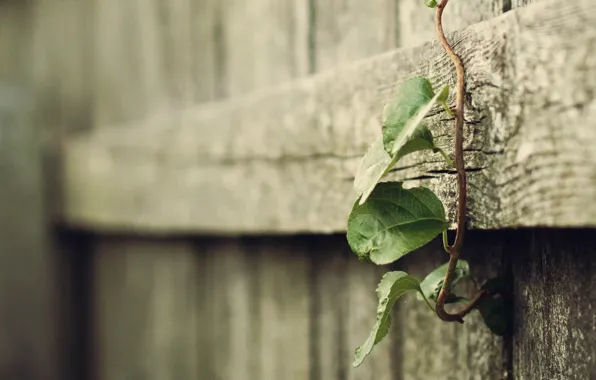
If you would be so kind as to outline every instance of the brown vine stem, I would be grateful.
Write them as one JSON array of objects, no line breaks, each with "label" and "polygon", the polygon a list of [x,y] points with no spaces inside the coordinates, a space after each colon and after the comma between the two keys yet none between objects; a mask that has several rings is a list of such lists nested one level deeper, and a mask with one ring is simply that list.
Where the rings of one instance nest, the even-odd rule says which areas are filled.
[{"label": "brown vine stem", "polygon": [[465,230],[466,208],[466,198],[467,198],[465,165],[463,155],[463,133],[464,111],[465,77],[464,65],[447,40],[443,31],[442,20],[443,11],[447,5],[449,0],[442,0],[437,6],[435,17],[435,23],[437,36],[443,48],[452,61],[456,69],[457,77],[457,82],[456,105],[454,110],[455,120],[454,126],[455,140],[455,163],[458,181],[458,200],[456,237],[453,245],[449,246],[450,257],[447,271],[436,304],[436,313],[443,321],[463,323],[463,318],[468,312],[472,310],[477,303],[486,293],[485,291],[478,292],[468,304],[456,313],[450,313],[445,310],[445,302],[449,292],[450,286],[459,257],[463,243]]}]

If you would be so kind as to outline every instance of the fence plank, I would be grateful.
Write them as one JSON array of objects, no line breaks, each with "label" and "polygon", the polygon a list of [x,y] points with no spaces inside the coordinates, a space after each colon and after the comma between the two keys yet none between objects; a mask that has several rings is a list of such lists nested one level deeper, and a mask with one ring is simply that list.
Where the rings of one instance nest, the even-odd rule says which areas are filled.
[{"label": "fence plank", "polygon": [[314,63],[315,71],[327,70],[338,65],[369,57],[395,48],[397,44],[396,2],[391,0],[364,2],[356,0],[332,1],[319,0],[312,2],[312,10],[313,18],[312,25],[314,37],[313,45]]},{"label": "fence plank", "polygon": [[[68,141],[65,188],[68,202],[61,218],[70,224],[100,229],[143,230],[157,232],[191,231],[236,232],[342,231],[354,197],[351,184],[360,156],[377,136],[382,105],[391,98],[396,85],[412,75],[427,74],[436,86],[454,82],[450,64],[437,44],[382,55],[335,72],[304,79],[287,86],[227,102],[200,107],[82,138]],[[594,65],[592,44],[596,4],[589,0],[546,1],[518,9],[489,22],[469,28],[451,37],[459,40],[458,48],[468,69],[469,119],[465,132],[467,168],[470,172],[470,224],[477,228],[491,228],[540,225],[559,226],[594,226],[594,153],[588,141],[596,141],[591,93],[596,86],[590,73]],[[455,215],[452,173],[431,155],[415,154],[405,158],[391,178],[430,186],[446,204],[450,218]],[[443,122],[445,115],[439,113],[429,120],[440,146],[452,147],[451,124]],[[577,135],[587,144],[576,145]]]},{"label": "fence plank", "polygon": [[226,0],[223,15],[223,35],[226,73],[225,82],[227,95],[236,95],[278,84],[287,80],[307,74],[309,65],[308,50],[308,0],[254,0],[250,1],[240,0]]},{"label": "fence plank", "polygon": [[[60,348],[56,349],[58,341],[57,336],[58,315],[52,304],[57,300],[56,263],[49,253],[49,241],[44,204],[41,149],[39,128],[33,117],[32,97],[24,92],[22,87],[6,83],[0,77],[0,176],[4,179],[0,191],[0,367],[0,378],[37,379],[41,378],[58,379],[57,366]],[[3,3],[1,12],[15,16],[15,13],[9,12]],[[22,17],[14,21],[27,22]]]},{"label": "fence plank", "polygon": [[[509,379],[512,374],[508,374],[509,366],[509,347],[507,341],[492,334],[484,324],[478,312],[473,312],[466,317],[464,325],[453,323],[443,323],[423,303],[416,300],[414,296],[408,295],[405,301],[397,305],[401,310],[401,325],[392,326],[396,329],[402,329],[403,379],[432,379],[439,378],[448,380],[469,379]],[[505,256],[508,246],[499,233],[482,231],[473,231],[468,233],[462,258],[469,259],[474,278],[480,283],[491,277],[505,273],[508,269]],[[405,258],[398,266],[419,278],[423,278],[436,267],[447,262],[448,258],[442,247],[442,242],[438,239],[431,244]],[[461,291],[473,292],[473,286],[469,286]]]},{"label": "fence plank", "polygon": [[515,8],[525,6],[526,6],[538,0],[512,0],[512,7]]},{"label": "fence plank", "polygon": [[309,292],[308,274],[309,268],[309,255],[307,242],[302,239],[285,238],[281,239],[266,239],[261,242],[259,262],[260,266],[259,283],[260,347],[258,348],[260,355],[261,376],[255,378],[266,380],[287,379],[293,378],[300,379],[305,379],[309,377],[310,367],[310,306],[311,298]]},{"label": "fence plank", "polygon": [[596,378],[596,315],[593,311],[596,307],[596,262],[593,255],[596,250],[596,241],[593,230],[556,230],[542,229],[520,233],[515,240],[515,251],[513,264],[515,280],[515,310],[516,330],[514,338],[514,368],[517,379],[589,379]]},{"label": "fence plank", "polygon": [[31,2],[0,2],[0,177],[2,181],[0,188],[0,379],[45,379],[56,380],[64,378],[60,362],[64,353],[61,338],[65,336],[60,320],[63,310],[60,302],[58,277],[59,261],[51,253],[44,192],[46,188],[43,176],[42,125],[36,117],[35,94],[30,84],[33,13]]},{"label": "fence plank", "polygon": [[197,362],[198,354],[197,328],[198,292],[196,279],[200,277],[200,268],[193,264],[196,253],[185,243],[175,244],[168,242],[103,237],[98,240],[94,254],[95,281],[93,294],[94,300],[97,357],[96,370],[100,379],[140,378],[149,379],[196,379],[198,372]]},{"label": "fence plank", "polygon": [[[299,241],[291,243],[270,239],[255,241],[225,239],[209,249],[213,280],[210,286],[213,307],[212,324],[201,328],[211,330],[210,345],[216,348],[211,357],[215,364],[214,379],[258,379],[307,378],[309,369],[309,316],[308,270],[309,260],[308,249]],[[218,70],[222,70],[219,85],[226,96],[236,95],[270,86],[308,72],[308,1],[304,0],[226,0],[219,3],[219,51],[221,55]]]},{"label": "fence plank", "polygon": [[[434,22],[435,10],[426,7],[423,1],[413,0],[400,0],[399,5],[400,46],[406,47],[419,45],[436,38],[435,26]],[[508,0],[459,0],[457,1],[450,1],[443,15],[443,24],[444,30],[448,33],[470,26],[482,21],[489,20],[494,17],[502,14],[507,8]]]},{"label": "fence plank", "polygon": [[[100,315],[95,337],[99,343],[96,354],[102,380],[124,377],[195,379],[199,373],[199,364],[206,364],[197,342],[207,343],[209,337],[204,334],[208,314],[200,311],[209,294],[199,290],[205,288],[199,269],[207,271],[209,261],[196,253],[193,243],[182,238],[158,242],[146,239],[101,239],[94,258],[95,276],[96,312]],[[144,2],[94,1],[94,81],[93,125],[100,128],[106,124],[141,117],[150,110],[157,111],[181,107],[220,96],[216,31],[218,5],[215,1],[157,0]],[[127,264],[126,270],[116,268]],[[137,318],[142,322],[134,323],[132,318]]]},{"label": "fence plank", "polygon": [[348,304],[349,297],[347,293],[348,253],[346,246],[345,237],[325,236],[311,236],[312,261],[310,291],[312,295],[311,315],[313,319],[311,328],[312,346],[311,380],[325,380],[346,379],[350,368],[350,351],[345,338],[353,333],[347,326]]},{"label": "fence plank", "polygon": [[[376,379],[393,379],[393,346],[391,342],[387,342],[380,346],[375,357],[356,369],[352,367],[353,350],[365,340],[369,333],[370,325],[370,311],[375,310],[377,302],[376,294],[374,290],[380,277],[380,272],[373,266],[362,265],[354,255],[350,254],[344,235],[339,240],[335,237],[326,237],[327,242],[322,245],[331,249],[324,254],[331,259],[319,262],[314,271],[320,291],[315,291],[315,300],[318,304],[317,312],[322,314],[314,323],[322,323],[318,327],[318,338],[313,346],[316,353],[324,355],[317,360],[318,365],[312,374],[322,379],[366,379],[372,377]],[[350,0],[341,2],[320,0],[311,2],[311,34],[313,38],[313,68],[317,71],[327,70],[333,67],[344,66],[351,62],[390,50],[396,46],[397,31],[396,14],[397,2],[387,0],[368,2]],[[334,332],[340,334],[338,343],[333,337]],[[329,289],[335,289],[329,295]],[[330,247],[332,241],[335,247]],[[340,312],[339,318],[334,318]]]}]

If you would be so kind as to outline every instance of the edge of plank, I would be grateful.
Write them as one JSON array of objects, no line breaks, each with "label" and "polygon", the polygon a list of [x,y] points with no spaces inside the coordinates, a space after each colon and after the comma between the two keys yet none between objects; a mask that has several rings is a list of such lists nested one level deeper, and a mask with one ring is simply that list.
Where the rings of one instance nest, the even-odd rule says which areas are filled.
[{"label": "edge of plank", "polygon": [[[144,233],[216,233],[220,234],[342,232],[355,197],[351,183],[361,156],[380,132],[380,112],[401,82],[415,75],[427,75],[435,87],[455,84],[451,63],[435,42],[414,48],[397,50],[271,89],[223,102],[207,104],[159,115],[139,122],[107,128],[68,140],[64,151],[63,202],[56,219],[65,225],[103,231],[140,231]],[[596,52],[590,47],[596,44],[596,5],[590,0],[557,1],[545,0],[449,35],[467,68],[467,105],[465,135],[466,166],[469,173],[469,212],[471,228],[488,229],[539,226],[564,227],[596,226],[596,152],[589,147],[596,145],[596,77]],[[427,185],[444,201],[449,218],[455,218],[455,175],[436,158],[428,154],[412,154],[389,176],[410,186]],[[427,121],[439,144],[451,150],[451,121],[439,110]]]}]

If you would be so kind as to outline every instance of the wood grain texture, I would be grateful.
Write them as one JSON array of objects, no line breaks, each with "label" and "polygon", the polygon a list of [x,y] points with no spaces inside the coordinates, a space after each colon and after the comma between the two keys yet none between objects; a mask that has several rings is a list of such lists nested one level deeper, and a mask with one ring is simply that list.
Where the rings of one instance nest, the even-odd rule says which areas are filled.
[{"label": "wood grain texture", "polygon": [[312,2],[312,17],[311,25],[313,37],[314,71],[324,71],[346,63],[366,58],[394,49],[397,45],[397,2],[390,0],[364,1],[354,0],[317,0]]},{"label": "wood grain texture", "polygon": [[[156,233],[190,231],[237,232],[341,231],[354,198],[351,182],[361,155],[378,134],[382,105],[390,99],[397,85],[410,76],[427,74],[436,87],[453,81],[450,63],[435,43],[416,48],[391,52],[334,72],[300,80],[276,89],[220,103],[196,107],[168,115],[159,115],[144,122],[104,130],[69,142],[66,153],[65,206],[61,219],[68,225],[99,229],[141,230]],[[563,3],[546,0],[453,34],[468,71],[468,105],[465,146],[469,183],[471,225],[476,228],[495,228],[519,226],[596,226],[594,172],[596,157],[591,142],[596,142],[594,101],[591,94],[596,87],[591,71],[596,68],[596,58],[591,47],[596,39],[594,2],[578,0]],[[454,217],[455,177],[434,155],[415,154],[403,160],[390,178],[406,181],[408,185],[428,184],[446,204],[449,217]],[[451,147],[451,124],[441,112],[428,120],[440,146]]]},{"label": "wood grain texture", "polygon": [[225,87],[227,96],[234,96],[277,84],[307,74],[309,69],[308,42],[309,13],[308,0],[225,0],[222,20],[223,46],[225,57]]},{"label": "wood grain texture", "polygon": [[[0,378],[13,379],[59,379],[58,367],[60,358],[59,335],[57,329],[59,317],[56,270],[56,262],[50,254],[48,230],[44,204],[44,186],[43,182],[41,144],[38,124],[35,120],[32,94],[22,86],[16,85],[25,83],[22,77],[14,76],[9,78],[12,83],[8,83],[0,76],[0,175],[3,179],[0,189]],[[10,4],[0,4],[0,24],[6,14],[17,16],[6,9]],[[28,18],[19,18],[23,26],[28,24]]]},{"label": "wood grain texture", "polygon": [[512,0],[512,7],[515,8],[525,6],[539,0]]},{"label": "wood grain texture", "polygon": [[221,96],[224,90],[221,86],[222,69],[221,34],[221,2],[210,0],[195,1],[191,0],[152,0],[144,3],[95,0],[92,12],[94,69],[92,77],[94,85],[93,123],[100,126],[144,117],[148,111],[157,112],[184,107],[197,102],[212,100]]},{"label": "wood grain texture", "polygon": [[[407,379],[443,379],[448,380],[471,379],[509,379],[514,375],[508,372],[510,367],[508,352],[510,348],[506,340],[493,335],[484,324],[478,312],[474,311],[466,317],[464,324],[442,322],[430,311],[426,305],[416,299],[415,295],[409,295],[396,307],[400,309],[400,324],[391,328],[402,329],[401,345],[403,371],[400,378]],[[480,283],[489,278],[506,273],[508,269],[506,259],[508,245],[502,241],[502,234],[492,231],[473,231],[468,234],[464,245],[463,258],[469,261],[474,279]],[[436,267],[448,261],[448,255],[443,251],[441,239],[436,239],[433,243],[413,253],[397,263],[397,267],[422,279]],[[473,295],[473,285],[468,283],[458,291],[463,295]]]},{"label": "wood grain texture", "polygon": [[[202,331],[211,319],[199,301],[210,298],[200,271],[216,265],[196,254],[197,248],[187,239],[172,239],[156,242],[145,238],[97,239],[94,264],[95,311],[98,315],[96,332],[95,363],[101,371],[100,379],[116,379],[124,377],[196,379],[200,371],[213,371],[219,367],[205,365],[214,357],[204,358],[199,350],[198,343],[212,344],[210,338]],[[151,112],[182,107],[221,96],[219,63],[217,43],[219,4],[213,1],[161,0],[140,3],[101,0],[92,2],[93,48],[94,64],[91,77],[94,83],[91,126],[98,131],[110,123],[134,119]]]},{"label": "wood grain texture", "polygon": [[96,379],[122,379],[133,378],[156,379],[172,378],[181,379],[196,379],[199,371],[197,364],[199,355],[197,332],[198,294],[197,281],[203,268],[192,264],[196,254],[187,244],[137,239],[109,238],[105,237],[97,240],[94,252],[94,312],[96,352]]},{"label": "wood grain texture", "polygon": [[57,380],[66,378],[61,363],[65,352],[61,339],[65,336],[60,319],[64,310],[59,302],[59,260],[51,253],[45,198],[46,188],[43,177],[43,155],[42,128],[36,117],[35,93],[30,85],[33,11],[31,2],[0,2],[0,174],[2,181],[0,188],[0,379],[40,379]]},{"label": "wood grain texture", "polygon": [[[406,47],[416,46],[435,39],[436,37],[434,18],[435,16],[435,10],[427,7],[423,1],[415,0],[399,0],[399,6],[400,46]],[[446,33],[451,33],[455,31],[483,21],[489,20],[502,14],[507,8],[508,0],[454,0],[449,2],[443,16],[443,26]]]},{"label": "wood grain texture", "polygon": [[591,379],[596,377],[596,295],[596,261],[594,257],[596,250],[596,241],[593,230],[564,230],[538,229],[516,234],[514,242],[515,252],[513,263],[515,279],[515,294],[516,304],[513,367],[517,379]]},{"label": "wood grain texture", "polygon": [[[394,379],[394,345],[390,339],[376,349],[377,355],[356,369],[351,365],[355,348],[364,342],[374,321],[373,314],[378,301],[374,290],[381,276],[381,271],[373,266],[361,264],[350,251],[344,237],[328,237],[317,239],[310,250],[325,251],[322,259],[315,259],[313,273],[316,285],[312,301],[315,305],[313,337],[315,341],[311,353],[313,360],[311,377],[315,379],[342,379],[355,380],[372,378],[379,379]],[[318,72],[348,65],[354,61],[390,50],[397,45],[397,2],[385,0],[366,2],[351,0],[329,1],[311,1],[312,69]],[[303,176],[308,178],[308,171]]]}]

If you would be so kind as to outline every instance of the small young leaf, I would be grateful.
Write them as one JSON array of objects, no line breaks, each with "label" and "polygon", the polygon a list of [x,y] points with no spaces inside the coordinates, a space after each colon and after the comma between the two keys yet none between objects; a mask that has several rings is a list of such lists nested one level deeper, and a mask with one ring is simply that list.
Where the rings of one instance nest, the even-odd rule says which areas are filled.
[{"label": "small young leaf", "polygon": [[[421,283],[421,288],[423,293],[428,299],[435,300],[437,299],[443,283],[448,267],[448,263],[445,263],[434,270],[429,274],[426,277]],[[470,270],[468,261],[459,259],[454,272],[454,276],[451,282],[451,290],[459,280],[466,278],[470,275]]]},{"label": "small young leaf", "polygon": [[385,150],[393,157],[405,145],[409,142],[423,119],[437,102],[446,100],[449,93],[449,89],[447,85],[437,94],[435,94],[428,79],[420,77],[416,77],[404,82],[400,88],[396,100],[385,107],[383,118],[383,141]]},{"label": "small young leaf", "polygon": [[512,306],[510,301],[500,296],[492,296],[481,299],[478,304],[477,307],[487,327],[495,334],[499,336],[503,336],[510,332],[512,324],[511,318],[512,314]]},{"label": "small young leaf", "polygon": [[437,1],[435,0],[425,0],[425,5],[430,8],[435,8],[437,5]]},{"label": "small young leaf", "polygon": [[513,324],[512,320],[513,308],[511,300],[507,295],[511,293],[511,288],[512,280],[510,276],[506,275],[490,279],[480,288],[490,291],[489,296],[482,298],[478,303],[477,307],[487,327],[495,334],[501,336],[505,335],[511,331]]},{"label": "small young leaf", "polygon": [[377,343],[378,343],[387,335],[391,322],[391,310],[398,298],[407,293],[414,291],[421,292],[419,281],[415,278],[402,271],[387,272],[381,280],[376,290],[379,301],[377,312],[376,322],[371,332],[363,345],[356,349],[353,364],[354,367],[359,366]]},{"label": "small young leaf", "polygon": [[356,202],[348,219],[347,234],[347,239],[351,248],[359,257],[368,258],[378,265],[388,264],[398,259],[408,253],[426,244],[448,227],[442,202],[436,196],[431,190],[424,188],[403,189],[401,182],[388,182],[377,185],[366,202],[362,205]]}]

